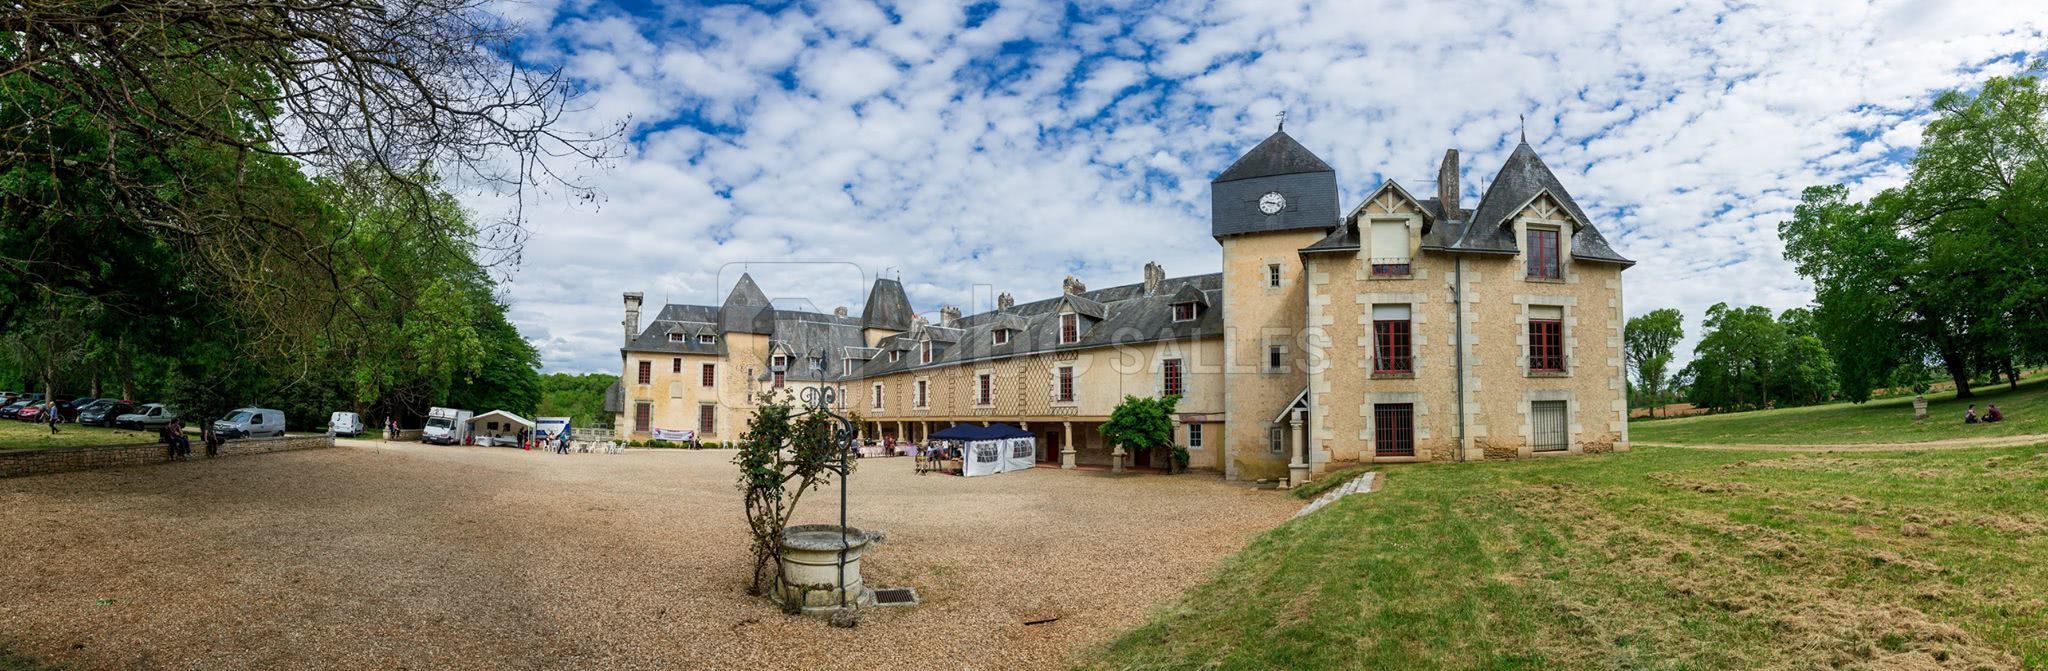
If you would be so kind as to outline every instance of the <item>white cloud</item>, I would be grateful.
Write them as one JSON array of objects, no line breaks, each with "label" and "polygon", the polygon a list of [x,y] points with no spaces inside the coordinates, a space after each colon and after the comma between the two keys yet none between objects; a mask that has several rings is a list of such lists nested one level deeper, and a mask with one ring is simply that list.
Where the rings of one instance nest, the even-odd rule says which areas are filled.
[{"label": "white cloud", "polygon": [[[1500,166],[1526,113],[1529,139],[1620,250],[1640,263],[1627,273],[1629,313],[1679,306],[1696,336],[1701,312],[1715,301],[1794,308],[1812,294],[1782,258],[1776,228],[1805,186],[1846,180],[1862,195],[1904,180],[1898,157],[1918,143],[1931,94],[2017,69],[2015,54],[2040,51],[2048,18],[2028,3],[1912,1],[1783,3],[1597,2],[1574,0],[1550,3],[1184,0],[1072,14],[1061,4],[1007,0],[990,12],[936,0],[817,2],[769,12],[738,6],[673,7],[663,16],[636,16],[605,2],[535,3],[502,12],[547,28],[531,57],[558,61],[589,93],[579,125],[596,128],[632,115],[635,142],[622,162],[581,174],[605,192],[601,209],[544,203],[533,217],[534,239],[509,291],[516,319],[541,345],[550,370],[616,370],[620,292],[684,302],[716,303],[746,261],[770,295],[859,308],[866,282],[888,267],[900,272],[920,310],[1011,290],[1021,301],[1053,295],[1068,272],[1098,287],[1134,281],[1146,260],[1160,260],[1173,275],[1215,271],[1221,259],[1207,229],[1207,180],[1270,131],[1275,113],[1287,110],[1289,131],[1335,166],[1347,201],[1392,177],[1415,191],[1433,187],[1435,161],[1451,146],[1462,150],[1467,203]],[[852,263],[794,268],[757,265],[786,260]]]}]

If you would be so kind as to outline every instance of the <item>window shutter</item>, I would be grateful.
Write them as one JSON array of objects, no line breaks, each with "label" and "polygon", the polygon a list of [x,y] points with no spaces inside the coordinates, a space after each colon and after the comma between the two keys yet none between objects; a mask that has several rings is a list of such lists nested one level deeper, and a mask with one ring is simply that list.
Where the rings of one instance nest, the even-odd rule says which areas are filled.
[{"label": "window shutter", "polygon": [[1405,224],[1398,222],[1376,222],[1371,225],[1371,245],[1370,258],[1379,259],[1407,259],[1411,257],[1407,230]]},{"label": "window shutter", "polygon": [[1409,320],[1411,316],[1411,306],[1404,304],[1385,305],[1376,303],[1373,307],[1373,320]]}]

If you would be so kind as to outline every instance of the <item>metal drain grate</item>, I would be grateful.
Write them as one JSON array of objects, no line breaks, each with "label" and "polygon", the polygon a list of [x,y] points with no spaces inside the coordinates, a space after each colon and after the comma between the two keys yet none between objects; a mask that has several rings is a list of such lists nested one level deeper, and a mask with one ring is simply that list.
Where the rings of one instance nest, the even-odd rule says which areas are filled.
[{"label": "metal drain grate", "polygon": [[876,606],[913,606],[918,604],[918,599],[916,593],[911,587],[878,589],[874,591],[874,602]]}]

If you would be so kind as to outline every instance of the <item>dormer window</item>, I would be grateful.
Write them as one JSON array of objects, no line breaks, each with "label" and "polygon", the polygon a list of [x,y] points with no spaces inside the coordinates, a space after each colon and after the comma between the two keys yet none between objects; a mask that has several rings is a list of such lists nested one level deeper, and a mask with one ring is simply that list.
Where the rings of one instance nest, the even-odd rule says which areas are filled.
[{"label": "dormer window", "polygon": [[1195,321],[1197,314],[1197,306],[1194,302],[1172,303],[1172,321],[1177,322]]},{"label": "dormer window", "polygon": [[785,370],[787,366],[787,356],[778,354],[772,357],[771,362],[771,368],[778,371]]},{"label": "dormer window", "polygon": [[994,345],[1004,345],[1009,343],[1010,339],[1009,331],[1006,329],[996,329],[992,336]]},{"label": "dormer window", "polygon": [[1064,313],[1059,316],[1060,321],[1059,342],[1063,344],[1072,344],[1078,341],[1079,325],[1079,315],[1074,313]]},{"label": "dormer window", "polygon": [[668,333],[668,339],[670,343],[680,343],[685,341],[685,335],[681,333]]},{"label": "dormer window", "polygon": [[1561,278],[1560,247],[1560,230],[1553,227],[1530,226],[1527,230],[1527,242],[1525,254],[1529,279],[1555,280]]},{"label": "dormer window", "polygon": [[933,358],[933,348],[931,342],[927,340],[920,343],[920,362],[923,364],[928,364],[932,362]]},{"label": "dormer window", "polygon": [[697,337],[697,341],[699,344],[708,345],[715,344],[716,340],[716,336],[712,334],[701,334]]},{"label": "dormer window", "polygon": [[891,350],[889,357],[889,361],[892,363],[900,362],[901,356],[901,350]]}]

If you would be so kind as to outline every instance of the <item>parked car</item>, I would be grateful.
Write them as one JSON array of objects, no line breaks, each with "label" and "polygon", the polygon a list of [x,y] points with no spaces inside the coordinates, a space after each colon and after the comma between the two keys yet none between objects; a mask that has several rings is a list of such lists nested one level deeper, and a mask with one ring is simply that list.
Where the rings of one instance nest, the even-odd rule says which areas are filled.
[{"label": "parked car", "polygon": [[364,426],[360,417],[356,412],[338,411],[330,415],[329,433],[336,436],[355,437],[363,432]]},{"label": "parked car", "polygon": [[46,405],[41,403],[37,403],[25,407],[16,412],[15,419],[26,422],[41,422],[46,410]]},{"label": "parked car", "polygon": [[99,399],[88,397],[81,397],[59,406],[62,421],[76,422],[81,411],[92,404],[98,402]]},{"label": "parked car", "polygon": [[230,439],[248,437],[282,437],[285,433],[285,416],[281,411],[262,408],[240,408],[232,411],[212,424],[215,432],[224,438]]},{"label": "parked car", "polygon": [[17,398],[12,404],[0,408],[0,418],[15,418],[23,409],[41,402],[42,394],[28,394]]},{"label": "parked car", "polygon": [[157,429],[178,418],[175,410],[163,404],[151,403],[136,407],[133,412],[117,416],[115,423],[116,427],[143,430]]},{"label": "parked car", "polygon": [[133,412],[137,405],[131,401],[115,399],[103,399],[85,407],[78,412],[77,422],[82,425],[109,427],[114,426],[115,420],[122,415]]}]

